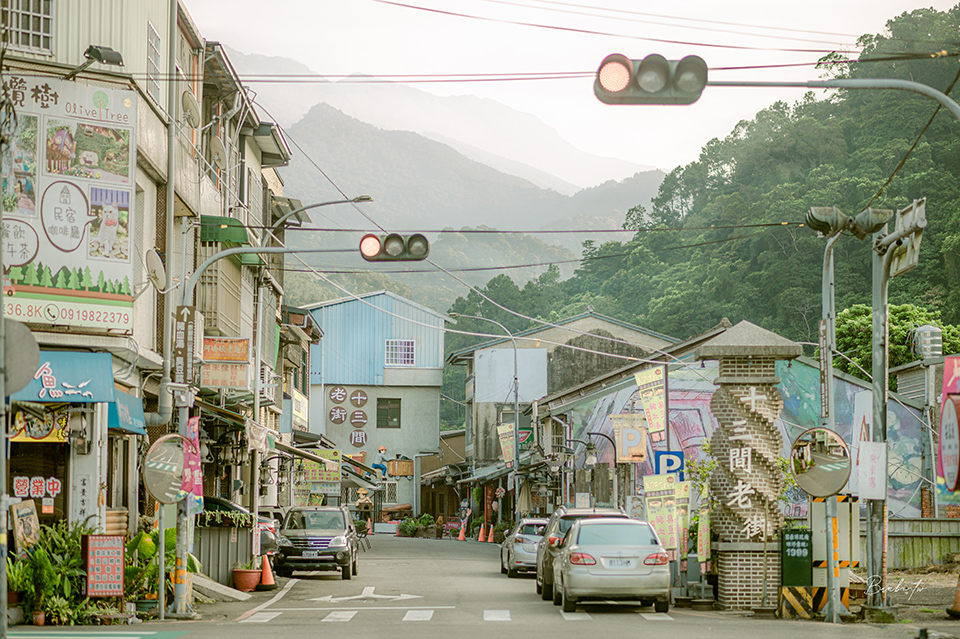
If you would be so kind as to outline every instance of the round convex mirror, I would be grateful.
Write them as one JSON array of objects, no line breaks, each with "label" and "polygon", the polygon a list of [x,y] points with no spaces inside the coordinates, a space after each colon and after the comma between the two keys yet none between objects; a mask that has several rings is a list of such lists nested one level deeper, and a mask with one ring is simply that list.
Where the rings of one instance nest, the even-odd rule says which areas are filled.
[{"label": "round convex mirror", "polygon": [[816,427],[804,431],[794,442],[791,449],[790,469],[797,483],[805,492],[814,497],[828,497],[839,493],[847,482],[851,471],[849,450],[842,438],[835,432],[826,428]]},{"label": "round convex mirror", "polygon": [[150,494],[159,502],[165,504],[177,503],[186,495],[181,489],[183,483],[185,464],[183,448],[185,438],[178,434],[169,434],[158,439],[153,443],[146,454],[142,473],[144,485]]}]

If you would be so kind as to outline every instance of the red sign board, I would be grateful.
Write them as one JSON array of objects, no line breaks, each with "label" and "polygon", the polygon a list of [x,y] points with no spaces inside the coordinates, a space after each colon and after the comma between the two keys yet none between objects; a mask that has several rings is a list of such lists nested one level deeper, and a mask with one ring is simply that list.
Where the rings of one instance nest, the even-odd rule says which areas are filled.
[{"label": "red sign board", "polygon": [[123,536],[117,535],[84,535],[82,539],[82,555],[84,559],[84,567],[87,573],[86,590],[86,597],[105,597],[124,596],[124,558],[125,549]]}]

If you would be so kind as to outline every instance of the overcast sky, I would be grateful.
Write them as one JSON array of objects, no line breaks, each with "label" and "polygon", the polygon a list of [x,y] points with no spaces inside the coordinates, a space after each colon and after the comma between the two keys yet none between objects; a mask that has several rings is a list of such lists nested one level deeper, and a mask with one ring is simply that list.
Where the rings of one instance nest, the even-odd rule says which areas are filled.
[{"label": "overcast sky", "polygon": [[[720,68],[814,62],[828,50],[853,50],[858,35],[882,32],[888,19],[922,6],[945,10],[956,1],[860,0],[810,0],[788,3],[781,0],[674,0],[670,3],[617,0],[398,0],[399,6],[368,0],[187,0],[188,9],[205,37],[245,52],[293,58],[323,76],[409,74],[476,74],[594,72],[604,56],[615,51],[637,59],[656,52],[672,59],[695,53],[706,59],[712,80],[817,80],[820,72],[811,67],[726,70]],[[415,87],[442,95],[476,94],[538,116],[573,144],[589,152],[669,169],[696,159],[702,146],[713,138],[726,136],[736,123],[779,99],[792,102],[801,98],[803,90],[708,87],[698,103],[684,107],[603,105],[593,96],[593,78],[489,82],[419,83]],[[446,15],[423,8],[467,15]]]}]

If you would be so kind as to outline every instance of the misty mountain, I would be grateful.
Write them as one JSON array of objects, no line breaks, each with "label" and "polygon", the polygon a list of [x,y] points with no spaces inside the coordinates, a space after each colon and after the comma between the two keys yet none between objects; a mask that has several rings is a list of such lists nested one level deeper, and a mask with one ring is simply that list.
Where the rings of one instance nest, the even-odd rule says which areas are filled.
[{"label": "misty mountain", "polygon": [[[466,156],[506,173],[522,177],[539,186],[570,195],[580,188],[596,185],[611,179],[619,180],[653,168],[614,158],[601,157],[582,151],[561,138],[557,131],[547,125],[534,115],[516,110],[493,100],[470,95],[442,97],[402,84],[388,82],[373,84],[361,82],[363,76],[358,74],[340,82],[328,82],[321,79],[310,82],[245,82],[257,91],[257,102],[285,128],[289,128],[319,102],[324,102],[353,117],[382,129],[412,131],[434,140],[446,143]],[[231,60],[241,75],[314,75],[307,67],[291,59],[242,53],[227,47]]]}]

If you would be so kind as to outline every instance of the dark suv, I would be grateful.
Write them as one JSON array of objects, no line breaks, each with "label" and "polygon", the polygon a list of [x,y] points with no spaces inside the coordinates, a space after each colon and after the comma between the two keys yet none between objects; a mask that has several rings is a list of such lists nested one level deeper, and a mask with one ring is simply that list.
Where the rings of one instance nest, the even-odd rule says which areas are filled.
[{"label": "dark suv", "polygon": [[547,524],[537,548],[537,557],[536,590],[541,596],[543,600],[551,600],[553,593],[554,560],[560,550],[559,545],[574,522],[579,519],[613,517],[618,518],[628,518],[626,511],[620,508],[571,508],[562,505],[554,511]]},{"label": "dark suv", "polygon": [[287,513],[277,541],[279,549],[275,559],[275,571],[279,576],[290,577],[294,570],[340,570],[343,579],[350,579],[358,571],[358,538],[351,514],[346,507],[293,507]]}]

